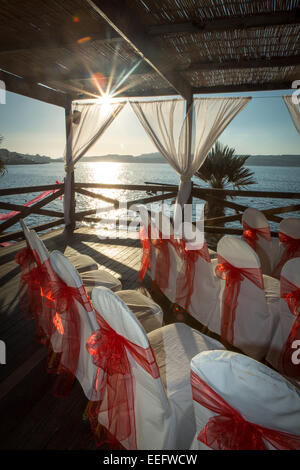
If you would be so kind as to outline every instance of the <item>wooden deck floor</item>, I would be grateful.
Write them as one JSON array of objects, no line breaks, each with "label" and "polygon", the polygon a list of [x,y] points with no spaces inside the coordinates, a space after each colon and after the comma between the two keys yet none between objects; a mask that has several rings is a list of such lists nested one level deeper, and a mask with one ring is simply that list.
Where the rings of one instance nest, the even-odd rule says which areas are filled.
[{"label": "wooden deck floor", "polygon": [[[19,267],[14,261],[15,253],[25,245],[25,241],[11,247],[1,248],[0,257],[1,288],[0,293],[0,339],[6,343],[6,364],[0,366],[0,449],[91,449],[95,448],[89,424],[81,419],[86,405],[86,399],[79,384],[76,383],[69,397],[61,400],[54,398],[51,392],[54,377],[46,373],[46,348],[37,344],[34,338],[35,326],[33,321],[29,322],[23,318],[18,306]],[[124,289],[137,289],[141,252],[139,240],[133,238],[125,239],[110,239],[100,240],[92,229],[80,227],[71,236],[59,229],[42,237],[49,250],[58,249],[66,254],[73,250],[89,255],[105,269],[121,280]]]}]

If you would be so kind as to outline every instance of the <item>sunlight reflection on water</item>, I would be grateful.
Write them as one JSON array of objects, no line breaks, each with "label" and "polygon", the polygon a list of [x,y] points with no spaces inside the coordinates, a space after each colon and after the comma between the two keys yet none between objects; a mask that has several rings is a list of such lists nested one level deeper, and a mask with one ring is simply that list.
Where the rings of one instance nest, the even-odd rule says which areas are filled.
[{"label": "sunlight reflection on water", "polygon": [[[158,183],[178,184],[180,178],[168,164],[151,164],[111,162],[80,162],[76,165],[75,178],[77,182],[115,184],[143,184],[147,181]],[[6,175],[0,179],[0,188],[53,184],[57,179],[63,182],[64,174],[64,164],[62,162],[43,165],[8,166]],[[284,167],[249,167],[254,171],[257,183],[248,188],[255,190],[300,192],[300,168]],[[259,209],[284,206],[293,203],[300,203],[296,200],[244,198],[239,197],[234,200],[243,205],[255,207]],[[120,201],[130,201],[148,196],[145,192],[111,189],[105,189],[87,188],[93,192],[100,193],[105,196]],[[76,194],[76,210],[80,211],[107,206],[109,203]],[[18,204],[22,204],[35,197],[36,193],[1,197],[2,201],[14,202]],[[29,226],[45,223],[52,218],[31,214],[26,220]],[[58,211],[63,211],[63,203],[58,199],[49,204],[46,208]],[[104,217],[110,217],[123,214],[122,210],[100,215]],[[8,230],[19,230],[21,226],[17,224]],[[276,224],[271,224],[271,228],[275,230]],[[232,223],[231,226],[239,226],[239,223]],[[194,178],[195,183],[199,184],[199,180]],[[208,186],[200,181],[201,186]],[[292,215],[283,214],[284,218]],[[159,203],[153,205],[158,209]],[[233,213],[229,209],[228,214]]]}]

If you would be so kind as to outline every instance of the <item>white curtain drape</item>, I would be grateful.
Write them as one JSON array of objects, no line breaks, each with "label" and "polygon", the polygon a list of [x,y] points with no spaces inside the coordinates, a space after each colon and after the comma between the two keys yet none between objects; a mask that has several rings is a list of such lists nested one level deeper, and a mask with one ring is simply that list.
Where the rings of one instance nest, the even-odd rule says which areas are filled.
[{"label": "white curtain drape", "polygon": [[299,134],[300,134],[300,99],[296,96],[291,95],[287,95],[282,97],[287,107],[292,120]]},{"label": "white curtain drape", "polygon": [[174,225],[181,212],[181,208],[188,201],[191,191],[191,178],[203,163],[210,149],[222,132],[232,120],[247,104],[251,98],[247,97],[239,98],[200,98],[194,99],[193,104],[185,114],[185,101],[180,99],[146,102],[131,101],[131,106],[153,143],[176,172],[181,176],[174,216]]},{"label": "white curtain drape", "polygon": [[65,153],[65,169],[66,173],[65,182],[64,211],[66,226],[70,223],[69,215],[70,213],[71,197],[72,173],[76,162],[81,159],[103,134],[123,108],[126,102],[119,102],[107,104],[103,101],[98,103],[72,103],[72,123],[70,132],[67,141]]}]

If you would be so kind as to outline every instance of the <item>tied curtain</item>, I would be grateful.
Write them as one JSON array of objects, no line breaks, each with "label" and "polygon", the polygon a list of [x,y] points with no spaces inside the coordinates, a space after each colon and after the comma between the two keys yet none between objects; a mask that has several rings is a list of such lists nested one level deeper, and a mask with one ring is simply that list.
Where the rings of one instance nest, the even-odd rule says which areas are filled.
[{"label": "tied curtain", "polygon": [[65,169],[66,173],[65,182],[64,211],[66,225],[70,224],[71,191],[72,187],[72,174],[75,163],[81,159],[103,134],[123,108],[126,102],[108,104],[104,102],[96,103],[72,104],[72,121],[65,151]]},{"label": "tied curtain", "polygon": [[191,191],[191,178],[203,163],[209,151],[223,131],[233,119],[247,104],[251,98],[247,97],[239,98],[196,98],[188,110],[185,110],[186,102],[182,99],[177,99],[149,102],[131,101],[131,106],[151,140],[166,160],[180,176],[180,183],[174,211],[174,225],[176,229],[181,218],[181,209],[188,201]]},{"label": "tied curtain", "polygon": [[292,120],[299,134],[300,134],[300,99],[296,96],[291,95],[287,95],[282,97],[287,107]]}]

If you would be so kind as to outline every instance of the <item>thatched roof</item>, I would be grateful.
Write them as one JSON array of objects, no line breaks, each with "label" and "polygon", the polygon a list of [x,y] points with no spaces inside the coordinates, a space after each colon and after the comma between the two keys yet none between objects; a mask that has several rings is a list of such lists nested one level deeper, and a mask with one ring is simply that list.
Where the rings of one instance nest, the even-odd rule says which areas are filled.
[{"label": "thatched roof", "polygon": [[[24,0],[0,0],[0,68],[6,72],[0,72],[0,79],[5,81],[7,89],[50,102],[63,105],[67,94],[73,98],[99,95],[99,83],[105,92],[108,85],[124,96],[179,94],[190,100],[192,93],[202,93],[290,88],[292,81],[300,78],[300,17],[298,0],[122,0]],[[50,88],[41,87],[40,83]]]}]

